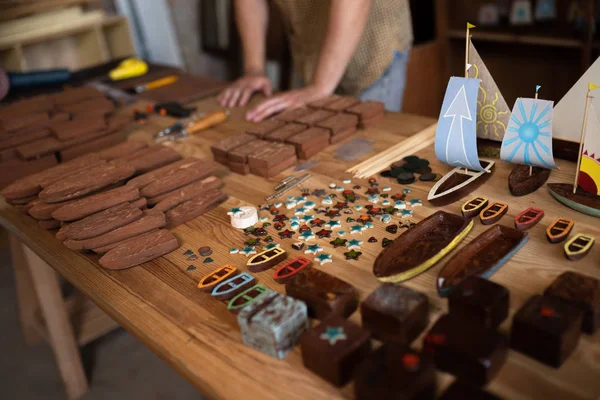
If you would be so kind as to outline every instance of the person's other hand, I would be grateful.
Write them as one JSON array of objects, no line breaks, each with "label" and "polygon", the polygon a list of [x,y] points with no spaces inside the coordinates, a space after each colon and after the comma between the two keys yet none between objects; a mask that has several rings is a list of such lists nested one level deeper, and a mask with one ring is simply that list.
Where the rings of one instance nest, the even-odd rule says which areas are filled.
[{"label": "person's other hand", "polygon": [[253,93],[261,91],[265,96],[269,97],[272,91],[271,84],[268,78],[263,73],[251,73],[243,76],[237,80],[230,86],[223,91],[218,97],[218,101],[222,107],[246,106]]},{"label": "person's other hand", "polygon": [[330,94],[323,90],[313,85],[310,85],[303,88],[280,93],[265,100],[247,112],[246,117],[247,120],[253,122],[259,122],[268,117],[278,112],[288,109],[293,109],[301,107],[309,103],[320,99]]}]

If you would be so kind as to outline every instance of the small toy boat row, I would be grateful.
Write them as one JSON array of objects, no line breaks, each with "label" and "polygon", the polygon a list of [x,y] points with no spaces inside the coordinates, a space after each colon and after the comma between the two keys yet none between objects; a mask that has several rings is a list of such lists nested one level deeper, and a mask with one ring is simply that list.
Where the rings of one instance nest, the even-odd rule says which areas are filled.
[{"label": "small toy boat row", "polygon": [[461,210],[462,215],[467,218],[471,218],[479,215],[482,210],[487,206],[489,202],[487,198],[477,196],[477,197],[473,198],[462,205]]},{"label": "small toy boat row", "polygon": [[198,286],[199,289],[205,292],[210,292],[212,296],[219,300],[226,300],[230,299],[254,284],[256,280],[254,277],[246,272],[239,274],[237,268],[230,265],[225,265],[205,276],[199,281]]},{"label": "small toy boat row", "polygon": [[285,263],[276,270],[273,276],[274,280],[282,285],[288,281],[298,273],[302,271],[304,268],[309,267],[312,263],[312,261],[302,256],[299,256]]},{"label": "small toy boat row", "polygon": [[565,240],[573,228],[574,224],[574,221],[569,219],[557,218],[548,226],[546,230],[546,234],[548,239],[551,243],[559,243]]},{"label": "small toy boat row", "polygon": [[495,202],[490,204],[482,210],[479,216],[480,220],[483,225],[489,225],[495,223],[501,219],[504,214],[508,211],[508,205],[504,203],[499,202]]},{"label": "small toy boat row", "polygon": [[285,259],[287,256],[287,252],[279,247],[274,247],[274,248],[266,250],[262,252],[255,255],[248,260],[247,265],[248,269],[252,272],[261,272],[269,269]]},{"label": "small toy boat row", "polygon": [[515,226],[518,230],[523,231],[527,230],[531,228],[541,221],[544,215],[544,211],[540,209],[534,207],[530,207],[519,214],[515,217]]},{"label": "small toy boat row", "polygon": [[576,235],[567,242],[565,243],[564,248],[565,255],[569,260],[574,261],[579,260],[586,256],[590,252],[593,245],[595,241],[594,237],[590,235],[580,233]]}]

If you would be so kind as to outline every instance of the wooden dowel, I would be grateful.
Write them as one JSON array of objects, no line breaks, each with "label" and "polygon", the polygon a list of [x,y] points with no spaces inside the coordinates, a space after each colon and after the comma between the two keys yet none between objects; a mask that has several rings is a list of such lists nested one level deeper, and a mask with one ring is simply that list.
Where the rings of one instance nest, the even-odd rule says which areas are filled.
[{"label": "wooden dowel", "polygon": [[580,139],[580,144],[578,154],[577,168],[576,168],[574,181],[573,188],[573,194],[575,194],[578,186],[579,171],[581,164],[581,160],[583,147],[583,143],[585,138],[585,133],[587,122],[588,112],[591,96],[591,89],[588,89],[588,92],[586,98],[582,128]]}]

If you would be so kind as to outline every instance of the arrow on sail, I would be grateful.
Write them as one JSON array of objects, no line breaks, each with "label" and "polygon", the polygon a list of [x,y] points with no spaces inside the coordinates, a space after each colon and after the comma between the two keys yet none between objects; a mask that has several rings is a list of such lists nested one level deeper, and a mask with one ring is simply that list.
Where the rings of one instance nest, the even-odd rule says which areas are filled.
[{"label": "arrow on sail", "polygon": [[[472,121],[472,116],[470,112],[466,94],[465,86],[463,85],[456,95],[452,102],[446,111],[443,117],[452,119],[446,144],[446,163],[452,165],[461,164],[465,166],[465,168],[473,168],[473,167],[468,158],[465,146],[463,127],[463,119],[470,121]],[[462,150],[462,154],[456,154],[452,154],[458,159],[451,162],[449,158],[449,150],[452,143],[457,143]]]}]

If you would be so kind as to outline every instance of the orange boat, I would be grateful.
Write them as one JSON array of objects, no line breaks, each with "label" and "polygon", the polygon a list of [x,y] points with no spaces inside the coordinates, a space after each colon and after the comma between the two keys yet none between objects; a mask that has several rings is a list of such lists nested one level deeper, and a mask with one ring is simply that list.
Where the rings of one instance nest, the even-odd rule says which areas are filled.
[{"label": "orange boat", "polygon": [[224,266],[215,270],[209,274],[203,277],[199,282],[197,287],[201,290],[205,292],[211,292],[214,287],[223,281],[231,277],[237,273],[237,268],[230,265],[224,265]]},{"label": "orange boat", "polygon": [[546,229],[546,233],[548,240],[552,243],[559,243],[565,240],[568,236],[574,226],[574,221],[569,219],[560,218],[556,218]]},{"label": "orange boat", "polygon": [[489,205],[481,211],[480,215],[479,215],[481,223],[485,225],[489,225],[498,222],[502,217],[508,210],[508,205],[504,203],[498,202],[494,202]]}]

